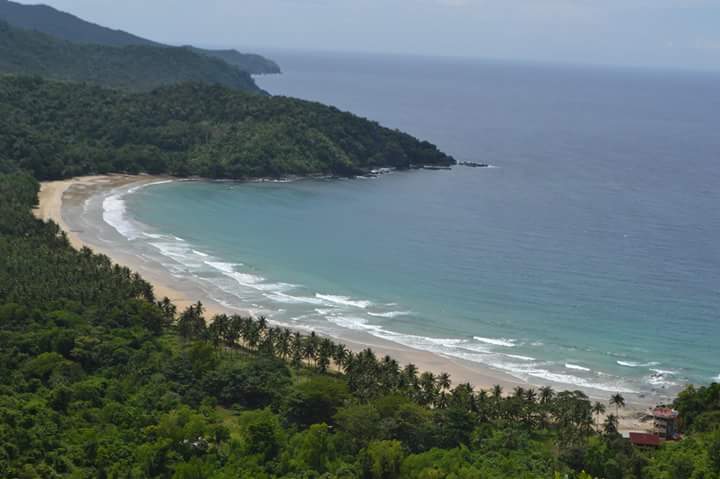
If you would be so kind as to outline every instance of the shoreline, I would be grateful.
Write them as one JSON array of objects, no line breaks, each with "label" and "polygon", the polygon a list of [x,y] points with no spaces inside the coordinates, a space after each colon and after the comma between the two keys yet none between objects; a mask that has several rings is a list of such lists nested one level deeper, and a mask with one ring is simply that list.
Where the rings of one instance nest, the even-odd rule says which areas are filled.
[{"label": "shoreline", "polygon": [[[171,179],[163,176],[131,175],[99,175],[42,183],[38,199],[38,206],[34,211],[35,216],[41,219],[54,221],[65,231],[72,246],[77,249],[88,247],[97,253],[104,254],[114,262],[124,265],[139,273],[152,284],[157,298],[169,297],[180,311],[200,300],[205,307],[208,318],[220,313],[253,315],[252,312],[224,306],[214,301],[202,289],[189,285],[181,285],[170,273],[152,265],[128,251],[120,251],[84,230],[71,228],[64,216],[70,207],[76,208],[97,194],[129,185],[141,185]],[[422,371],[430,371],[434,373],[446,372],[450,374],[454,384],[469,382],[477,388],[488,389],[499,383],[508,394],[515,386],[537,386],[535,384],[512,377],[500,371],[495,371],[484,365],[412,348],[385,340],[373,337],[371,345],[363,338],[335,337],[350,349],[357,352],[369,347],[380,357],[386,355],[393,357],[402,365],[413,363]],[[628,401],[628,407],[620,414],[621,431],[647,430],[648,425],[640,420],[649,406],[654,405],[649,401],[641,401],[633,398]],[[606,402],[611,393],[604,396],[597,392],[584,390],[591,399]],[[555,389],[578,389],[568,385],[552,384]]]}]

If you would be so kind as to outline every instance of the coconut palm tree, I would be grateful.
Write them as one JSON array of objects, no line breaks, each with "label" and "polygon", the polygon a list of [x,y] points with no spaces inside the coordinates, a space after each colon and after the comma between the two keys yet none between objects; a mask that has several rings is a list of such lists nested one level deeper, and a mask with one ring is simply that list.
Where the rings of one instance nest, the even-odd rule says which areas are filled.
[{"label": "coconut palm tree", "polygon": [[348,359],[350,352],[347,347],[343,344],[336,344],[333,354],[333,360],[338,368],[344,368]]},{"label": "coconut palm tree", "polygon": [[596,417],[596,425],[598,432],[599,430],[599,422],[600,416],[606,412],[606,408],[605,405],[600,402],[595,402],[592,407],[592,412]]},{"label": "coconut palm tree", "polygon": [[292,334],[289,329],[285,328],[279,335],[277,339],[277,345],[276,345],[278,353],[283,360],[287,360],[291,353],[291,342]]},{"label": "coconut palm tree", "polygon": [[493,399],[497,404],[502,398],[503,390],[502,386],[498,385],[496,385],[492,387],[491,395]]},{"label": "coconut palm tree", "polygon": [[450,376],[448,373],[444,372],[437,377],[437,386],[442,390],[449,390],[451,386],[451,381]]},{"label": "coconut palm tree", "polygon": [[625,407],[625,400],[623,396],[619,393],[615,393],[617,394],[612,395],[610,399],[610,405],[614,405],[616,408],[616,417],[619,417],[619,409]]},{"label": "coconut palm tree", "polygon": [[435,384],[435,377],[433,373],[428,371],[426,371],[420,374],[419,380],[419,384],[421,391],[420,402],[425,405],[434,404],[438,391]]},{"label": "coconut palm tree", "polygon": [[544,405],[547,405],[554,397],[555,393],[552,387],[548,386],[544,386],[540,388],[540,403]]},{"label": "coconut palm tree", "polygon": [[387,355],[382,358],[380,366],[381,371],[379,379],[382,384],[382,388],[387,392],[397,389],[400,384],[400,367],[396,360]]},{"label": "coconut palm tree", "polygon": [[403,370],[403,376],[404,380],[408,386],[414,389],[417,388],[418,382],[418,369],[413,363],[408,363]]},{"label": "coconut palm tree", "polygon": [[607,435],[612,435],[617,434],[619,422],[618,417],[610,413],[606,418],[606,419],[603,425],[604,433]]}]

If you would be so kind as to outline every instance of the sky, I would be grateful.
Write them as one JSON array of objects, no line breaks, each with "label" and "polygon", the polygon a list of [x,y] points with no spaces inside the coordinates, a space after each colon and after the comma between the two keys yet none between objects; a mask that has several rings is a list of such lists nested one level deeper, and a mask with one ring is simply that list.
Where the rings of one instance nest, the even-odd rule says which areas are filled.
[{"label": "sky", "polygon": [[269,49],[294,49],[393,53],[559,62],[566,63],[720,70],[720,0],[121,0],[22,0],[22,3],[45,3],[94,22],[167,43],[217,47],[231,47],[246,51]]}]

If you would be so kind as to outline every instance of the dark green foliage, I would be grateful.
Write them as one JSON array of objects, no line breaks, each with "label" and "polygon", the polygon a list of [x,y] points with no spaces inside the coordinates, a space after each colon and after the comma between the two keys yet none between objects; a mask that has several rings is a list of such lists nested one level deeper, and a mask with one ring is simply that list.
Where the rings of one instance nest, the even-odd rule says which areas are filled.
[{"label": "dark green foliage", "polygon": [[74,251],[56,225],[42,222],[30,216],[38,186],[34,179],[21,175],[0,175],[0,386],[0,478],[271,478],[376,479],[577,478],[720,479],[720,428],[710,420],[717,411],[717,385],[684,391],[676,402],[696,432],[681,442],[666,444],[657,451],[640,451],[615,432],[595,432],[590,399],[582,393],[516,388],[511,396],[503,396],[500,389],[477,392],[468,384],[452,385],[448,375],[419,374],[412,365],[401,369],[391,357],[379,359],[369,350],[354,354],[329,339],[295,333],[270,325],[265,319],[218,315],[207,325],[200,302],[177,314],[169,300],[155,301],[151,287],[135,274],[88,250]]},{"label": "dark green foliage", "polygon": [[259,93],[261,92],[250,75],[218,59],[199,54],[185,48],[146,46],[113,47],[90,44],[76,44],[57,39],[42,33],[15,28],[0,19],[0,73],[36,75],[63,81],[82,81],[110,87],[132,90],[148,90],[164,85],[190,81],[220,84],[236,89]]},{"label": "dark green foliage", "polygon": [[711,385],[698,388],[692,386],[680,393],[673,404],[673,407],[679,411],[685,428],[689,431],[711,431],[716,428],[720,427],[720,383],[712,383]]},{"label": "dark green foliage", "polygon": [[[45,5],[25,5],[5,0],[0,0],[0,18],[19,28],[38,31],[66,41],[82,44],[95,44],[115,47],[134,46],[143,46],[164,47],[165,45],[133,35],[123,31],[108,28],[85,21],[75,16],[55,9]],[[209,50],[193,48],[195,52],[208,56],[218,58],[251,74],[265,74],[280,73],[279,67],[272,61],[258,55],[240,53],[234,50]]]},{"label": "dark green foliage", "polygon": [[321,104],[288,98],[247,94],[216,86],[189,84],[162,88],[149,93],[131,94],[84,85],[74,85],[27,78],[5,77],[0,79],[0,164],[9,170],[16,168],[32,172],[37,178],[57,178],[91,173],[128,172],[168,173],[179,176],[196,175],[218,178],[275,177],[318,174],[350,175],[381,166],[408,167],[414,164],[449,164],[455,161],[431,144],[419,141],[409,135],[384,128],[375,123]]}]

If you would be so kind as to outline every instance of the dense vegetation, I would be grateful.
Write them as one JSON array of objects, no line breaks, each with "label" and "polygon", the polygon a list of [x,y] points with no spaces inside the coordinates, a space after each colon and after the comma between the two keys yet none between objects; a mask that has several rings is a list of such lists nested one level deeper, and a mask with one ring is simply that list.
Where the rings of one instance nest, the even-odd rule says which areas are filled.
[{"label": "dense vegetation", "polygon": [[[77,17],[45,5],[26,5],[6,0],[0,0],[0,18],[16,27],[45,33],[54,37],[75,43],[103,45],[116,47],[133,46],[144,46],[161,47],[168,46],[118,30],[114,30],[85,21]],[[265,74],[280,73],[280,68],[272,61],[259,55],[241,53],[234,50],[216,50],[194,49],[196,53],[218,58],[251,74]]]},{"label": "dense vegetation", "polygon": [[250,75],[218,59],[199,54],[185,48],[142,46],[113,47],[90,44],[77,44],[58,39],[39,32],[15,28],[0,19],[0,72],[43,76],[60,80],[85,81],[110,87],[137,90],[148,90],[159,86],[187,81],[193,81],[222,84],[228,87],[246,91],[261,92]]},{"label": "dense vegetation", "polygon": [[34,78],[0,77],[0,171],[27,170],[40,179],[57,178],[90,173],[129,172],[169,173],[177,176],[194,175],[217,178],[277,177],[293,174],[299,175],[322,174],[350,175],[380,166],[408,167],[414,164],[449,164],[454,161],[428,142],[421,142],[406,134],[384,128],[375,123],[321,104],[287,98],[247,94],[216,86],[188,84],[162,88],[148,93],[131,93],[102,89],[94,86],[53,82]]},{"label": "dense vegetation", "polygon": [[402,367],[391,358],[377,358],[370,349],[354,355],[343,346],[313,334],[305,336],[269,325],[264,319],[218,316],[206,323],[201,303],[178,313],[168,299],[157,301],[151,286],[135,274],[86,249],[74,251],[56,225],[35,220],[30,213],[39,185],[26,175],[0,175],[0,405],[0,478],[102,477],[107,478],[287,478],[438,479],[590,477],[670,479],[720,478],[720,384],[685,391],[676,402],[691,433],[685,440],[662,446],[658,451],[635,449],[616,432],[617,422],[612,414],[600,425],[596,418],[605,405],[592,403],[583,393],[517,388],[508,396],[499,388],[477,392],[468,384],[453,385],[447,375],[420,374],[412,364]]}]

